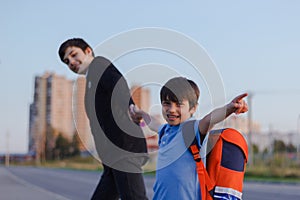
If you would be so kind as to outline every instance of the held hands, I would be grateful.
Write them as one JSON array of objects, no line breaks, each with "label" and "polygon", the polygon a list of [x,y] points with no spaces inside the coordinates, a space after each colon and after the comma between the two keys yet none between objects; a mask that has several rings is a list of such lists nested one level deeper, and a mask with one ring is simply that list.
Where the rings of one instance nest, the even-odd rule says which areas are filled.
[{"label": "held hands", "polygon": [[132,119],[135,123],[140,123],[143,119],[148,125],[151,121],[151,116],[147,113],[140,109],[135,105],[131,104],[129,108],[129,113]]},{"label": "held hands", "polygon": [[229,110],[233,112],[231,113],[239,114],[244,113],[248,111],[248,105],[244,100],[243,98],[247,97],[249,95],[246,93],[242,93],[244,94],[239,95],[236,97],[227,105]]},{"label": "held hands", "polygon": [[130,116],[134,122],[139,124],[143,119],[144,121],[149,128],[153,131],[157,132],[159,127],[160,127],[162,123],[159,117],[150,115],[144,111],[140,109],[135,105],[131,104],[129,108],[129,112]]},{"label": "held hands", "polygon": [[129,113],[132,120],[136,123],[140,123],[143,118],[143,111],[139,109],[136,105],[132,104],[131,104],[129,108]]}]

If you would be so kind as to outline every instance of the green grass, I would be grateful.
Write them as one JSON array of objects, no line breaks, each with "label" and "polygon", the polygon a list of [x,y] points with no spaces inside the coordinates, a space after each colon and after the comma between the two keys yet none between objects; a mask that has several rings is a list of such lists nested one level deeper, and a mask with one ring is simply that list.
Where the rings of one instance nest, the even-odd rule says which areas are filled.
[{"label": "green grass", "polygon": [[86,170],[95,171],[102,170],[102,166],[100,162],[92,157],[83,157],[77,156],[75,157],[74,157],[62,160],[51,160],[43,161],[39,163],[36,163],[33,159],[32,161],[20,162],[11,162],[10,165],[15,166],[13,165],[24,166],[35,166],[39,167],[56,168],[72,169],[81,170]]},{"label": "green grass", "polygon": [[247,181],[265,182],[284,183],[295,183],[300,184],[300,179],[298,178],[286,178],[274,177],[270,177],[254,176],[245,176],[244,180]]},{"label": "green grass", "polygon": [[268,166],[260,164],[257,165],[249,167],[250,166],[246,167],[245,180],[267,181],[278,182],[285,182],[300,183],[300,167],[293,166],[291,167],[284,166],[286,167],[278,166]]},{"label": "green grass", "polygon": [[[245,180],[248,181],[273,182],[279,182],[300,183],[300,166],[294,166],[286,167],[271,165],[273,166],[266,166],[260,163],[257,163],[253,166],[246,166]],[[75,157],[62,160],[47,161],[41,162],[38,166],[34,160],[33,161],[18,163],[12,162],[11,165],[36,166],[41,167],[56,168],[60,168],[76,170],[83,170],[98,171],[102,170],[102,166],[99,161],[92,157],[83,157],[77,156],[79,157]],[[148,162],[143,168],[146,175],[155,175],[155,162]]]}]

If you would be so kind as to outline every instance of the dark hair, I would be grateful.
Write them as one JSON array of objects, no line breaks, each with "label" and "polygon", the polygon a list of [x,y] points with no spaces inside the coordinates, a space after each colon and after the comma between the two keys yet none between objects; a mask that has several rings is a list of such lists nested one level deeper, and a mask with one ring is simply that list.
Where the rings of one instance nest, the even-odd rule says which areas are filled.
[{"label": "dark hair", "polygon": [[[62,43],[59,48],[59,51],[58,52],[61,60],[62,62],[65,54],[65,52],[67,48],[72,46],[80,48],[84,51],[88,48],[89,48],[93,51],[91,47],[90,46],[89,44],[82,39],[80,38],[71,38],[73,39],[69,39]],[[93,56],[94,56],[94,52],[93,52]]]},{"label": "dark hair", "polygon": [[200,91],[196,83],[191,80],[187,79],[183,77],[177,77],[169,80],[162,88],[160,92],[160,98],[161,102],[163,101],[167,101],[167,100],[175,102],[180,102],[184,100],[188,100],[189,102],[190,108],[191,108],[197,105],[198,99],[200,95]]}]

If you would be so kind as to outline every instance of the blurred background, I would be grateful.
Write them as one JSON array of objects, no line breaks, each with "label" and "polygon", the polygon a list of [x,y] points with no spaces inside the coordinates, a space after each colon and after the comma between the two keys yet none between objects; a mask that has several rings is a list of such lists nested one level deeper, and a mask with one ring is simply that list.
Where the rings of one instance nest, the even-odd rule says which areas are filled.
[{"label": "blurred background", "polygon": [[[234,127],[243,133],[247,139],[250,151],[250,158],[247,170],[248,175],[288,177],[299,177],[300,157],[300,86],[299,82],[300,66],[299,56],[300,40],[299,12],[300,2],[291,0],[285,1],[273,0],[244,2],[231,0],[226,2],[212,1],[191,1],[187,2],[161,1],[103,1],[89,0],[82,2],[75,2],[70,0],[45,2],[34,0],[22,1],[0,1],[0,67],[2,74],[0,87],[2,94],[0,101],[0,162],[7,165],[12,164],[48,165],[53,164],[64,166],[71,165],[78,168],[100,168],[94,148],[83,106],[84,77],[78,77],[68,70],[60,60],[57,53],[60,44],[67,39],[75,37],[82,37],[94,48],[109,38],[129,30],[147,27],[155,27],[177,31],[199,44],[214,63],[222,82],[227,102],[240,93],[248,92],[247,102],[250,108],[248,113],[238,116],[232,116],[221,126]],[[190,70],[193,66],[174,54],[157,50],[142,50],[124,55],[114,62],[120,71],[126,75],[139,66],[151,63],[157,63],[167,66],[171,71],[195,80],[201,89],[200,106],[196,117],[201,117],[217,105],[212,105],[211,95],[204,77]],[[131,77],[128,81],[137,105],[148,111],[159,114],[158,85],[150,86]],[[144,127],[149,149],[152,160],[145,169],[154,170],[157,146],[157,136]],[[150,74],[140,74],[141,78]]]}]

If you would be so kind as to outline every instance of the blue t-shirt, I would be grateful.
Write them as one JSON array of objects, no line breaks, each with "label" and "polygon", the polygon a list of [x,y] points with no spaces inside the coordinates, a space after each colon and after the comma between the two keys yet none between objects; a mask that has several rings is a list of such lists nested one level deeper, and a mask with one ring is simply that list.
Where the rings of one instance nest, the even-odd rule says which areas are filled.
[{"label": "blue t-shirt", "polygon": [[[182,124],[177,126],[173,126],[166,124],[161,127],[158,133],[160,137],[162,133],[163,134],[159,142],[158,158],[157,162],[156,181],[153,188],[154,192],[153,200],[177,200],[200,200],[201,196],[200,187],[196,170],[196,165],[192,155],[189,151],[187,147],[185,146],[181,130]],[[199,121],[195,121],[195,134],[200,147],[200,135],[198,129]]]}]

